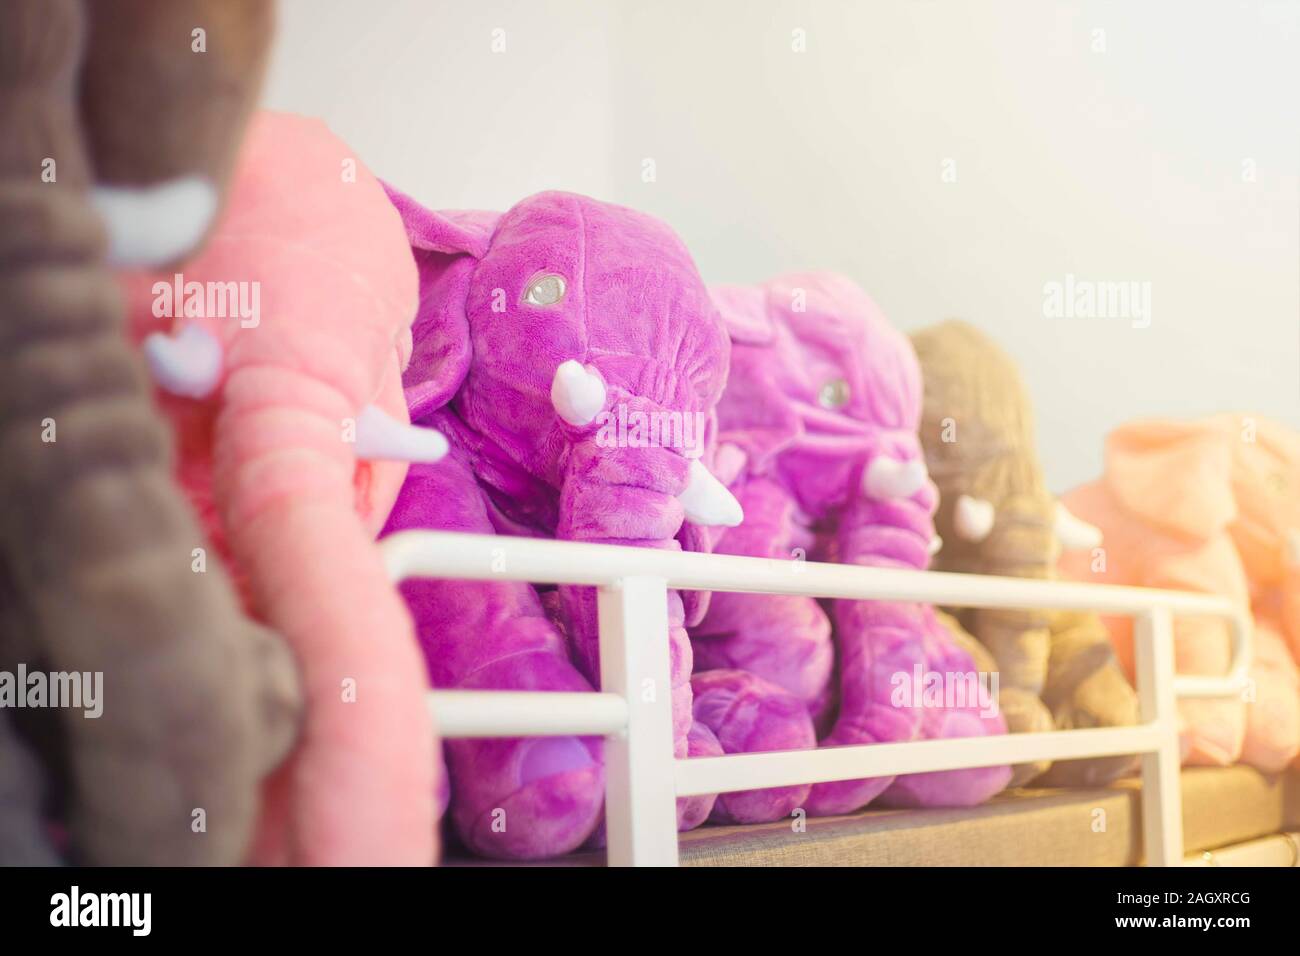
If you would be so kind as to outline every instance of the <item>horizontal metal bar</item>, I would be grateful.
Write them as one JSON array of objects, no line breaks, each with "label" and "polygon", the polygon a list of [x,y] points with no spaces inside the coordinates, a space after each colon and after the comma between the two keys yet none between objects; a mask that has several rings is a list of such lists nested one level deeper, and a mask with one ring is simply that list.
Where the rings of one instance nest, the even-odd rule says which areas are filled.
[{"label": "horizontal metal bar", "polygon": [[911,601],[968,607],[1044,609],[1065,608],[1123,614],[1141,613],[1160,606],[1183,615],[1230,617],[1237,612],[1228,599],[1212,595],[1121,586],[941,572],[862,567],[853,565],[708,554],[520,537],[464,534],[449,532],[404,531],[384,539],[382,548],[390,576],[398,581],[411,577],[515,581],[603,586],[633,575],[663,578],[671,589],[806,595],[825,598]]},{"label": "horizontal metal bar", "polygon": [[826,598],[911,601],[959,607],[1086,610],[1136,616],[1160,607],[1180,616],[1213,616],[1229,620],[1233,659],[1227,674],[1177,678],[1174,692],[1181,697],[1236,696],[1245,688],[1250,657],[1250,626],[1244,611],[1222,596],[1122,586],[941,572],[862,567],[851,565],[695,553],[532,538],[407,530],[386,538],[380,545],[390,576],[398,582],[413,577],[605,586],[634,575],[661,578],[673,589],[808,595]]},{"label": "horizontal metal bar", "polygon": [[1173,683],[1175,696],[1179,698],[1218,698],[1236,696],[1244,692],[1249,684],[1248,672],[1248,663],[1237,668],[1234,663],[1233,671],[1222,677],[1214,676],[1176,675]]},{"label": "horizontal metal bar", "polygon": [[627,702],[618,695],[605,693],[439,690],[428,694],[429,705],[443,737],[454,738],[536,737],[575,734],[580,735],[605,736],[624,731],[628,721]]},{"label": "horizontal metal bar", "polygon": [[1160,733],[1154,725],[1135,726],[892,743],[798,751],[784,751],[677,760],[674,764],[677,796],[689,796],[810,783],[1000,765],[1045,760],[1057,760],[1153,752],[1160,744]]}]

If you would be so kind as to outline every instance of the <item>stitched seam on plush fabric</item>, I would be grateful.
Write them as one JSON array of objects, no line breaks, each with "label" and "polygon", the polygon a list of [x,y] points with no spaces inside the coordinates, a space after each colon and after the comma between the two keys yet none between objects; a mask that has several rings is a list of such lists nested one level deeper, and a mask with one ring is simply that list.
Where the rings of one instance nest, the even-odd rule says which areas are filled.
[{"label": "stitched seam on plush fabric", "polygon": [[[549,651],[544,648],[533,647],[519,650],[504,654],[482,663],[464,675],[459,682],[460,687],[465,685],[477,674],[499,663],[516,658],[536,654],[544,654],[551,656]],[[544,616],[539,616],[537,620],[550,624],[549,620]]]}]

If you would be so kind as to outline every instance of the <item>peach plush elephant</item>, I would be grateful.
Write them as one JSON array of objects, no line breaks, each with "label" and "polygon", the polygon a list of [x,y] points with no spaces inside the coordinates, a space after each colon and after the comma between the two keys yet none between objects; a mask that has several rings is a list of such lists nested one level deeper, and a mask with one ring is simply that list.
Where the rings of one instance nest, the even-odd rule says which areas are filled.
[{"label": "peach plush elephant", "polygon": [[232,558],[248,607],[287,638],[300,661],[307,703],[302,744],[272,783],[254,857],[258,862],[430,865],[436,856],[436,755],[433,730],[424,695],[428,687],[409,615],[384,569],[375,541],[402,484],[408,460],[436,461],[447,449],[441,434],[409,426],[400,375],[412,351],[410,326],[417,304],[417,275],[402,225],[379,183],[319,120],[263,112],[254,117],[236,167],[230,200],[203,253],[167,274],[136,274],[128,282],[134,325],[180,442],[179,476],[220,550]]},{"label": "peach plush elephant", "polygon": [[[1013,360],[990,339],[969,324],[951,320],[912,335],[924,380],[923,420],[920,431],[930,475],[941,491],[935,524],[943,543],[932,564],[938,570],[1049,579],[1062,547],[1086,547],[1100,543],[1098,532],[1066,512],[1047,490],[1035,446],[1032,405]],[[958,618],[989,651],[1000,669],[1001,707],[1013,732],[1129,725],[1138,721],[1136,693],[1116,664],[1100,619],[1091,614],[990,609],[963,611]],[[1128,756],[1057,763],[1049,772],[1045,762],[1017,765],[1011,785],[1021,785],[1041,776],[1040,782],[1059,785],[1098,785],[1121,775],[1134,764]]]},{"label": "peach plush elephant", "polygon": [[[1295,660],[1300,653],[1300,569],[1296,546],[1300,520],[1300,434],[1260,416],[1222,415],[1194,421],[1150,420],[1126,423],[1108,435],[1104,476],[1065,495],[1070,510],[1104,530],[1106,547],[1093,554],[1069,554],[1061,562],[1062,573],[1075,579],[1188,590],[1225,595],[1252,611],[1254,652],[1249,684],[1241,698],[1180,701],[1185,763],[1219,765],[1241,761],[1267,771],[1281,770],[1300,752],[1300,681]],[[1176,663],[1179,673],[1208,676],[1225,673],[1230,657],[1229,634],[1223,621],[1175,619]],[[1106,621],[1121,660],[1131,673],[1133,665],[1132,621],[1117,618]]]}]

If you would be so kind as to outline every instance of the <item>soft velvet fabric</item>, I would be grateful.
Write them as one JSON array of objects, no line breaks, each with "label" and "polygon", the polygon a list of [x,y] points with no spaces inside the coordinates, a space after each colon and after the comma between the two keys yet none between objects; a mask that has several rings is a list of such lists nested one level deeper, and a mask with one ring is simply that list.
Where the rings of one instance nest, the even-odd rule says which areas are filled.
[{"label": "soft velvet fabric", "polygon": [[[722,753],[748,753],[813,749],[816,745],[816,736],[805,705],[797,696],[749,671],[729,669],[716,669],[696,673],[692,679],[695,723],[713,733]],[[811,785],[794,785],[788,787],[724,793],[717,796],[709,818],[719,823],[742,823],[763,822],[788,817],[805,804]]]},{"label": "soft velvet fabric", "polygon": [[[406,225],[420,275],[420,308],[414,327],[414,356],[403,378],[413,421],[438,427],[452,440],[448,460],[412,468],[386,529],[454,530],[501,534],[501,561],[510,562],[510,534],[672,549],[707,545],[706,536],[682,523],[690,448],[621,446],[602,437],[600,417],[581,427],[560,419],[549,394],[558,366],[573,359],[604,381],[607,413],[619,410],[710,416],[726,379],[728,340],[688,252],[670,229],[647,215],[572,194],[549,191],[523,200],[506,213],[434,212],[390,189]],[[599,668],[594,589],[567,587],[541,594],[525,583],[418,581],[404,584],[434,687],[578,691],[598,685]],[[564,853],[599,834],[604,780],[598,739],[561,738],[522,740],[457,740],[446,743],[452,786],[451,819],[461,840],[476,853],[499,858],[538,858]],[[684,624],[703,607],[699,598],[670,593],[671,692],[677,756],[719,752],[710,734],[691,733],[691,651]],[[549,306],[527,301],[528,284],[543,274],[564,279],[565,297]],[[712,800],[679,801],[679,823],[686,827],[703,819]]]},{"label": "soft velvet fabric", "polygon": [[[254,858],[260,863],[429,865],[436,858],[436,749],[425,697],[427,687],[409,615],[387,575],[374,540],[402,483],[405,465],[357,461],[347,427],[370,402],[406,418],[399,374],[408,355],[418,284],[401,223],[378,182],[319,120],[263,112],[252,123],[233,181],[230,202],[205,251],[181,268],[185,280],[260,283],[260,322],[244,328],[239,317],[154,318],[154,282],[172,283],[172,273],[133,276],[128,283],[135,336],[200,323],[224,345],[222,383],[208,400],[160,397],[176,431],[181,454],[176,472],[219,547],[233,558],[249,607],[288,639],[302,667],[307,707],[302,742],[289,763],[271,780]],[[355,162],[355,182],[343,174]]]},{"label": "soft velvet fabric", "polygon": [[[94,179],[128,167],[134,183],[152,184],[171,176],[209,173],[220,187],[219,152],[238,143],[269,42],[264,4],[246,4],[210,20],[211,3],[139,2],[109,5],[67,0],[7,0],[0,10],[0,479],[0,669],[101,673],[102,715],[87,720],[79,708],[4,709],[0,716],[0,863],[49,863],[64,857],[94,865],[231,865],[244,856],[255,824],[261,780],[288,752],[297,726],[298,690],[293,660],[278,639],[246,617],[215,554],[203,574],[193,573],[191,551],[207,541],[169,472],[173,450],[141,364],[124,337],[125,313],[106,261],[106,234],[87,192]],[[197,58],[183,39],[196,19],[209,25],[212,52]],[[237,61],[241,66],[219,89],[210,79]],[[60,840],[49,840],[46,813],[56,815]],[[186,22],[181,33],[166,29],[173,16]],[[205,827],[196,828],[195,808],[205,810]],[[188,136],[171,121],[185,115]],[[195,138],[218,148],[194,149]]]},{"label": "soft velvet fabric", "polygon": [[[994,341],[968,322],[947,321],[912,334],[925,383],[920,434],[930,474],[941,492],[934,524],[944,543],[931,564],[936,570],[1045,579],[1052,579],[1061,545],[1056,534],[1057,498],[1048,491],[1037,453],[1033,406],[1014,360]],[[1000,677],[1001,708],[1013,733],[1130,725],[1138,721],[1137,697],[1111,653],[1105,628],[1097,614],[1007,609],[961,609],[960,620],[990,652]],[[1045,761],[1016,765],[1011,786],[1019,786],[1036,779],[1047,785],[1096,785],[1106,783],[1135,767],[1135,759],[1124,755],[1050,764]],[[956,527],[954,512],[961,495],[980,500],[993,507],[994,524],[982,540],[968,541]]]},{"label": "soft velvet fabric", "polygon": [[[720,534],[716,551],[788,560],[793,574],[804,557],[872,566],[920,569],[927,567],[936,491],[928,480],[911,496],[878,501],[862,492],[863,474],[876,457],[919,463],[920,372],[910,344],[857,285],[841,275],[821,272],[781,276],[756,287],[717,287],[713,292],[733,340],[731,375],[718,410],[717,469],[728,477],[747,514],[745,524]],[[812,598],[716,593],[704,620],[693,630],[698,686],[723,684],[710,670],[743,671],[760,680],[734,691],[753,703],[744,708],[697,708],[696,716],[710,724],[725,750],[790,749],[813,744],[813,721],[833,721],[821,747],[1006,732],[1001,717],[921,707],[914,698],[896,699],[893,690],[917,672],[972,673],[972,662],[925,607],[901,602],[832,601],[830,617]],[[866,805],[890,788],[893,777],[816,784],[800,795],[794,788],[725,796],[714,807],[718,820],[752,822],[775,819],[799,806],[816,815],[850,812]],[[1006,785],[1007,767],[900,779],[890,795],[900,804],[961,805],[982,801]],[[839,671],[838,693],[830,688],[833,662]],[[783,695],[792,695],[804,708],[791,708]]]},{"label": "soft velvet fabric", "polygon": [[[1249,687],[1243,698],[1184,700],[1179,703],[1185,764],[1222,765],[1240,761],[1270,772],[1291,763],[1300,749],[1300,681],[1294,656],[1300,653],[1297,606],[1300,601],[1300,569],[1294,544],[1300,524],[1300,435],[1259,415],[1222,415],[1199,420],[1142,420],[1125,424],[1108,435],[1104,476],[1063,496],[1073,513],[1101,527],[1106,535],[1104,555],[1063,555],[1062,573],[1077,580],[1188,590],[1224,595],[1250,610],[1254,624],[1254,654]],[[1231,656],[1227,626],[1219,621],[1175,618],[1175,663],[1180,674],[1224,674]],[[1123,665],[1131,675],[1134,661],[1132,621],[1123,618],[1105,619]]]}]

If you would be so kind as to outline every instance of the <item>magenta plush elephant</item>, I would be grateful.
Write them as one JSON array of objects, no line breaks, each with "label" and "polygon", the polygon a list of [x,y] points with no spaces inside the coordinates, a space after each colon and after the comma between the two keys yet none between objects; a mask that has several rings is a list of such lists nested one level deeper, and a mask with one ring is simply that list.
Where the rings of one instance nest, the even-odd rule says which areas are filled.
[{"label": "magenta plush elephant", "polygon": [[[919,368],[910,343],[852,281],[833,273],[780,277],[758,287],[718,287],[712,291],[733,342],[730,380],[718,407],[717,471],[731,486],[747,517],[744,526],[720,533],[717,552],[799,560],[803,557],[881,567],[925,569],[935,542],[932,520],[938,494],[928,478],[917,435],[922,394]],[[813,598],[715,593],[703,622],[692,630],[696,667],[696,719],[710,727],[726,752],[809,748],[814,745],[813,725],[834,722],[821,747],[1004,733],[1005,727],[968,657],[929,608],[910,603],[834,601],[827,612]],[[745,823],[776,819],[800,807],[815,815],[852,812],[884,793],[884,802],[905,805],[969,805],[986,799],[1006,785],[1008,767],[846,781],[719,796],[712,817]],[[924,703],[926,681],[935,673],[962,690],[946,704]],[[839,672],[838,710],[829,687],[834,662]]]},{"label": "magenta plush elephant", "polygon": [[[404,221],[420,274],[420,308],[413,328],[414,351],[404,379],[411,420],[448,435],[452,451],[438,464],[412,466],[385,531],[425,529],[556,538],[673,549],[706,547],[708,525],[735,525],[743,516],[736,500],[699,460],[727,372],[729,340],[689,254],[670,229],[646,215],[572,194],[549,192],[529,197],[505,213],[433,212],[390,190]],[[528,584],[420,580],[403,585],[435,688],[588,691],[599,681],[594,589],[567,587],[541,592]],[[475,853],[498,858],[538,858],[564,853],[599,835],[604,787],[600,740],[569,737],[520,740],[452,740],[445,745],[452,784],[451,818],[460,839]],[[721,753],[707,730],[691,730],[691,648],[684,625],[698,619],[706,603],[701,595],[669,593],[673,717],[677,756]],[[681,825],[701,823],[713,802],[709,797],[679,803]],[[678,423],[677,432],[654,441],[654,423]]]}]

